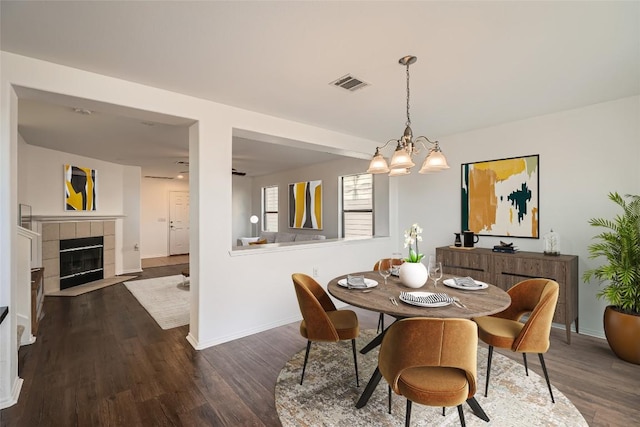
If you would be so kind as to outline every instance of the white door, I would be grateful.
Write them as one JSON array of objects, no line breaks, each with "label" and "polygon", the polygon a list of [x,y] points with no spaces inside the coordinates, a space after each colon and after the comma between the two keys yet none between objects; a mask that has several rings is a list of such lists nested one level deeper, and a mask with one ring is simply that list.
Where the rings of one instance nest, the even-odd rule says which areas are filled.
[{"label": "white door", "polygon": [[169,235],[170,245],[170,255],[189,254],[189,192],[170,192],[170,231]]}]

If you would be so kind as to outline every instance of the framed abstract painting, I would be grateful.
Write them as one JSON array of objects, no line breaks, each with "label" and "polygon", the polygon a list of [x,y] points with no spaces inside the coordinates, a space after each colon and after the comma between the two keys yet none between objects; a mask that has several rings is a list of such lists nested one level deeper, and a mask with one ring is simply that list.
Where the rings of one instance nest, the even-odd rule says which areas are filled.
[{"label": "framed abstract painting", "polygon": [[67,164],[64,165],[65,211],[97,211],[97,171],[93,169],[79,167]]},{"label": "framed abstract painting", "polygon": [[539,155],[524,156],[462,164],[461,207],[461,229],[471,231],[479,235],[530,238],[539,239]]},{"label": "framed abstract painting", "polygon": [[289,202],[289,228],[322,230],[322,180],[316,181],[311,181],[289,184],[289,190],[288,194]]}]

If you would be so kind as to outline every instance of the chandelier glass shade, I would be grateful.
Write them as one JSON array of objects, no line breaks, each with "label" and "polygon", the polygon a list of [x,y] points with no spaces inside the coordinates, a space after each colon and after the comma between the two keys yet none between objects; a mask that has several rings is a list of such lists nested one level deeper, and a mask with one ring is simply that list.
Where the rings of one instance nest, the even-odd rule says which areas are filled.
[{"label": "chandelier glass shade", "polygon": [[[386,142],[383,146],[377,147],[374,155],[370,163],[367,173],[376,174],[387,173],[391,176],[398,176],[410,174],[410,169],[415,166],[412,158],[421,150],[416,146],[419,142],[428,153],[419,171],[420,174],[438,172],[449,168],[447,161],[440,148],[438,141],[432,141],[424,136],[419,136],[413,139],[413,133],[411,128],[410,111],[410,101],[409,66],[417,61],[416,56],[405,56],[399,60],[399,63],[406,66],[407,92],[407,99],[406,109],[407,117],[406,126],[403,135],[400,139],[392,139]],[[396,148],[391,158],[389,165],[380,151],[384,149],[392,142],[396,143]]]}]

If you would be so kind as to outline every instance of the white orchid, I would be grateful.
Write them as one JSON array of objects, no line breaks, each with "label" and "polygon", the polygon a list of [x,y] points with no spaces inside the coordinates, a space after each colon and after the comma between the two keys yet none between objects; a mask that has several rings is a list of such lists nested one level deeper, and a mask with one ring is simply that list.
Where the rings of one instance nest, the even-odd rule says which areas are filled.
[{"label": "white orchid", "polygon": [[[424,255],[419,253],[418,248],[418,242],[422,242],[422,238],[421,234],[423,230],[417,223],[414,223],[409,230],[405,230],[404,233],[405,240],[404,243],[404,247],[409,249],[409,257],[404,260],[407,262],[416,263],[420,262]],[[415,243],[415,250],[412,248]]]}]

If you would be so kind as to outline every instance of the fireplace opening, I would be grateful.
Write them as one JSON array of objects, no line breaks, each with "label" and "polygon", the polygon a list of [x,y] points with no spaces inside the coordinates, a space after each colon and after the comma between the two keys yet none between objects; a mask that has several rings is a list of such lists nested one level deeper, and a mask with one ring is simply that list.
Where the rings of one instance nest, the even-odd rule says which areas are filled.
[{"label": "fireplace opening", "polygon": [[103,264],[103,236],[98,237],[94,237],[60,240],[60,289],[65,289],[94,281],[99,280],[104,278]]}]

